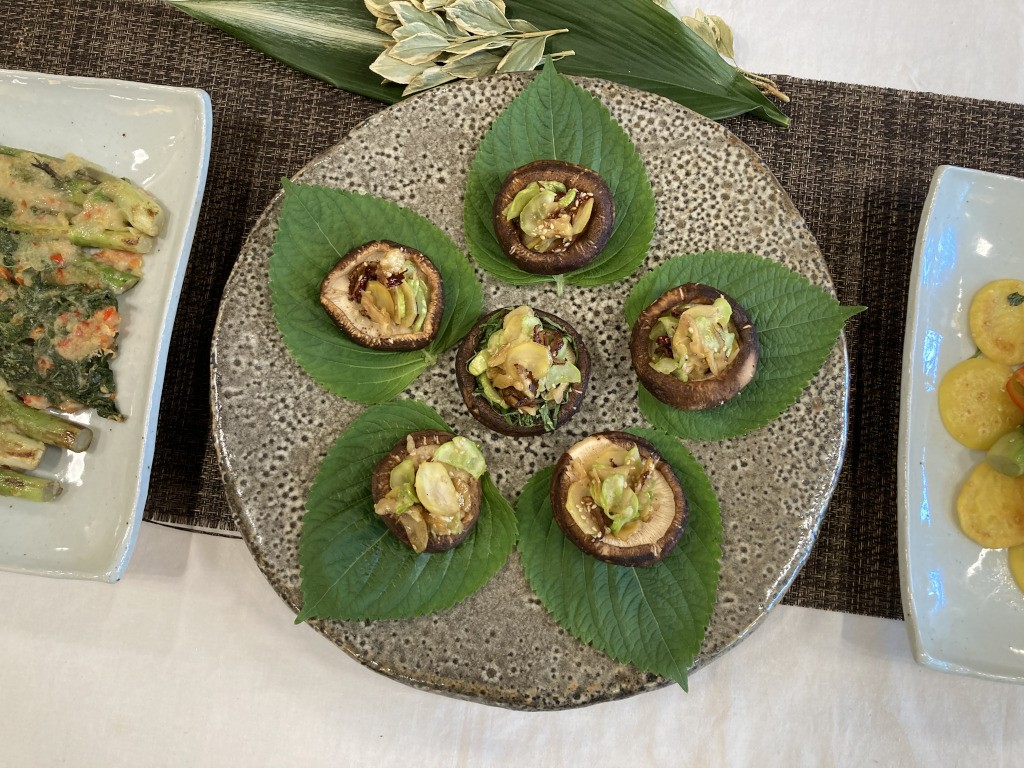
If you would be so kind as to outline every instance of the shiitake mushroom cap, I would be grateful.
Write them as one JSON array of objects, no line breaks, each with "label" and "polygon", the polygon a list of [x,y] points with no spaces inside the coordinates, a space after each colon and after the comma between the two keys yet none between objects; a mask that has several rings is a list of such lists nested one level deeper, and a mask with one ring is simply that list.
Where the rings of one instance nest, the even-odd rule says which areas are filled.
[{"label": "shiitake mushroom cap", "polygon": [[[390,492],[390,472],[409,456],[408,437],[412,436],[415,448],[427,445],[441,445],[449,441],[454,437],[451,433],[439,430],[421,430],[402,437],[388,454],[376,465],[371,477],[371,491],[373,502],[376,503]],[[472,478],[470,485],[470,502],[462,516],[462,533],[451,535],[435,535],[432,531],[429,535],[425,552],[438,553],[450,550],[458,545],[468,536],[475,526],[479,517],[482,499],[482,488],[478,479]],[[397,518],[392,515],[378,515],[384,523],[403,545],[412,549],[407,533]]]},{"label": "shiitake mushroom cap", "polygon": [[[462,341],[457,352],[455,363],[456,380],[466,407],[475,419],[495,432],[510,436],[530,436],[548,433],[541,421],[530,427],[511,424],[482,396],[474,394],[477,387],[476,377],[469,373],[469,363],[486,343],[482,330],[494,316],[503,316],[516,308],[511,306],[495,310],[481,318]],[[575,363],[581,374],[581,382],[570,385],[568,398],[562,403],[555,421],[555,430],[565,424],[579,410],[582,405],[591,370],[591,360],[584,341],[575,328],[561,318],[533,307],[533,312],[544,324],[562,331],[571,338],[577,359]]]},{"label": "shiitake mushroom cap", "polygon": [[[614,228],[615,209],[611,191],[604,179],[596,171],[570,162],[553,160],[538,160],[515,169],[507,176],[498,191],[493,204],[493,219],[496,236],[504,252],[515,265],[526,272],[549,275],[562,274],[585,266],[595,259],[608,242]],[[594,196],[594,208],[589,222],[584,230],[564,251],[556,253],[539,253],[527,248],[522,242],[522,233],[516,220],[508,221],[502,213],[520,191],[534,181],[558,181]]]},{"label": "shiitake mushroom cap", "polygon": [[[707,410],[721,405],[736,395],[754,378],[759,360],[760,350],[757,332],[746,310],[731,297],[716,288],[701,283],[688,283],[666,291],[640,314],[633,328],[630,343],[632,365],[639,379],[657,399],[681,410]],[[659,372],[652,367],[649,334],[659,318],[679,305],[711,304],[720,297],[725,298],[732,308],[732,321],[736,327],[740,346],[737,356],[717,378],[684,382],[671,375]]]},{"label": "shiitake mushroom cap", "polygon": [[[387,240],[376,240],[364,244],[348,252],[325,276],[320,287],[320,301],[325,310],[343,332],[356,343],[367,348],[385,351],[408,351],[421,349],[429,345],[439,330],[444,307],[443,283],[440,273],[432,262],[421,252],[413,248]],[[371,259],[375,252],[380,252],[381,257],[392,249],[400,249],[404,256],[416,266],[418,276],[425,282],[428,292],[427,315],[420,331],[387,335],[380,334],[375,323],[364,317],[358,303],[351,299],[348,292],[348,277],[354,267]],[[339,281],[342,294],[330,289]]]},{"label": "shiitake mushroom cap", "polygon": [[[685,528],[688,515],[688,505],[679,481],[670,465],[662,459],[655,446],[645,439],[620,431],[607,431],[593,434],[570,447],[557,462],[551,479],[550,498],[554,519],[566,536],[583,552],[605,562],[621,566],[642,567],[653,565],[665,558],[678,543]],[[603,439],[627,449],[635,444],[642,458],[656,458],[655,471],[659,472],[671,491],[674,505],[670,518],[665,510],[645,523],[622,543],[611,536],[598,537],[584,532],[569,513],[566,502],[570,485],[579,478],[573,468],[574,462],[593,448],[598,450]]]}]

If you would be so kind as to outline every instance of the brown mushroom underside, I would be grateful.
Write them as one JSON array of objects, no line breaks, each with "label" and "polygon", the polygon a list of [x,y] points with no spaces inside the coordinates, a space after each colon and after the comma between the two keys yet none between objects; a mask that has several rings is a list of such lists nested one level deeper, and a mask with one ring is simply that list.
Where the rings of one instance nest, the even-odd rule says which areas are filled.
[{"label": "brown mushroom underside", "polygon": [[[387,240],[378,240],[366,243],[348,252],[331,270],[324,278],[320,287],[320,301],[325,310],[342,331],[357,344],[368,348],[389,351],[408,351],[421,349],[429,345],[439,330],[444,307],[443,285],[440,273],[431,261],[419,250]],[[381,257],[391,248],[399,248],[405,257],[415,265],[419,276],[427,286],[428,294],[427,316],[419,332],[398,333],[386,336],[374,335],[363,330],[343,308],[325,297],[326,289],[366,254],[381,249]],[[358,305],[351,305],[350,311],[359,311]]]},{"label": "brown mushroom underside", "polygon": [[[553,160],[538,160],[516,169],[506,177],[495,198],[493,206],[493,217],[496,236],[508,258],[520,269],[535,274],[555,275],[581,268],[593,261],[606,245],[614,227],[615,215],[614,203],[610,189],[602,177],[593,170],[576,164]],[[575,188],[594,195],[594,208],[589,222],[584,230],[565,251],[554,253],[539,253],[527,248],[522,241],[522,233],[516,220],[508,221],[502,213],[520,191],[534,181],[558,181],[564,183],[567,189]]]},{"label": "brown mushroom underside", "polygon": [[[667,291],[641,313],[633,327],[630,343],[632,365],[640,381],[657,399],[681,410],[705,410],[719,406],[738,394],[753,378],[756,373],[760,350],[756,329],[744,308],[728,295],[713,287],[697,283],[688,283]],[[711,304],[720,297],[725,297],[732,309],[732,321],[735,325],[740,346],[736,357],[717,378],[684,382],[671,375],[661,373],[652,367],[649,334],[659,318],[679,305]]]},{"label": "brown mushroom underside", "polygon": [[[487,342],[482,336],[484,326],[494,316],[507,314],[514,307],[506,307],[494,311],[480,319],[461,343],[456,356],[455,367],[456,379],[466,407],[475,419],[495,432],[510,436],[531,436],[547,433],[542,421],[530,427],[522,427],[508,423],[485,397],[473,394],[477,387],[476,377],[469,373],[468,364]],[[545,323],[550,323],[565,332],[572,340],[577,358],[575,364],[581,374],[581,382],[569,386],[569,395],[560,407],[555,423],[556,430],[565,423],[581,408],[589,378],[591,364],[589,354],[581,336],[573,327],[560,318],[544,311],[533,309],[534,314]]]},{"label": "brown mushroom underside", "polygon": [[[460,534],[438,536],[431,532],[424,552],[431,553],[445,552],[452,549],[462,542],[474,528],[479,517],[482,499],[482,491],[480,482],[474,479],[471,485],[471,500],[462,517],[463,530]],[[402,437],[390,452],[376,465],[371,477],[371,495],[375,504],[390,491],[390,473],[396,466],[408,458],[407,435]],[[438,445],[448,442],[453,438],[453,434],[440,430],[424,430],[411,433],[416,448],[431,444]],[[398,539],[407,547],[411,548],[407,533],[394,515],[380,515],[378,516]]]},{"label": "brown mushroom underside", "polygon": [[678,543],[685,528],[688,515],[688,506],[682,488],[671,467],[663,460],[655,447],[648,440],[623,432],[609,431],[595,434],[586,439],[601,437],[628,449],[629,445],[636,445],[642,458],[655,457],[658,461],[654,469],[661,474],[671,490],[675,506],[672,520],[666,531],[654,541],[638,546],[617,546],[610,543],[608,537],[597,537],[583,532],[573,519],[566,506],[566,499],[570,486],[575,478],[571,472],[572,461],[571,448],[564,453],[554,468],[550,490],[550,498],[554,518],[562,531],[581,551],[598,559],[612,564],[633,567],[644,567],[656,564],[666,557]]}]

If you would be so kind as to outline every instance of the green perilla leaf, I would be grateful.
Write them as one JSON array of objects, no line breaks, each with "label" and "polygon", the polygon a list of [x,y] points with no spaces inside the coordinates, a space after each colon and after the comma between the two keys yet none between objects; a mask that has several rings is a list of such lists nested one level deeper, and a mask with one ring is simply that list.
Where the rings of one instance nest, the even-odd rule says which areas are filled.
[{"label": "green perilla leaf", "polygon": [[426,429],[451,430],[432,408],[412,400],[403,400],[368,408],[329,449],[310,491],[303,520],[299,551],[303,606],[296,623],[312,618],[348,620],[398,619],[422,615],[450,607],[485,585],[504,563],[513,549],[517,533],[515,514],[486,473],[482,478],[481,512],[476,527],[462,543],[448,552],[417,554],[399,542],[374,512],[370,487],[371,475],[376,464],[409,432]]},{"label": "green perilla leaf", "polygon": [[527,483],[516,504],[520,533],[519,549],[527,581],[556,621],[573,635],[615,659],[671,679],[687,690],[687,674],[700,648],[716,602],[723,533],[718,499],[703,469],[681,442],[660,431],[646,429],[629,429],[632,433],[649,440],[676,474],[688,503],[687,526],[677,546],[660,562],[650,567],[627,567],[604,563],[582,552],[565,537],[552,515],[550,492],[552,468],[541,470]]},{"label": "green perilla leaf", "polygon": [[865,308],[842,306],[833,296],[783,265],[754,254],[709,252],[675,257],[643,276],[632,289],[625,306],[626,321],[632,326],[641,312],[667,290],[690,282],[707,284],[731,296],[748,312],[757,331],[761,349],[757,372],[750,384],[724,405],[703,411],[681,411],[658,400],[641,384],[638,397],[641,411],[652,424],[675,435],[690,439],[715,440],[738,436],[768,424],[795,402],[833,348],[845,322]]}]

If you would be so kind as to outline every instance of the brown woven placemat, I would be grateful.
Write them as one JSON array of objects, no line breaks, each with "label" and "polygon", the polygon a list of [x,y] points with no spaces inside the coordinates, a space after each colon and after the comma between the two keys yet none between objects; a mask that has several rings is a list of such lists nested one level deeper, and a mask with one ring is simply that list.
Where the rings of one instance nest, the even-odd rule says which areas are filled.
[{"label": "brown woven placemat", "polygon": [[[792,604],[895,618],[901,617],[897,559],[897,439],[902,342],[908,284],[917,226],[933,170],[942,163],[1024,176],[1024,106],[781,77],[782,88],[791,95],[792,128],[782,129],[742,117],[727,125],[760,154],[791,195],[822,247],[843,303],[866,305],[871,309],[847,326],[852,388],[848,456],[814,552],[784,601]],[[383,105],[338,90],[286,68],[225,35],[153,0],[120,1],[14,0],[6,4],[0,23],[6,45],[0,49],[0,67],[64,74],[107,77],[203,88],[212,96],[214,118],[213,145],[206,193],[169,354],[146,519],[187,528],[233,530],[210,436],[209,350],[220,295],[245,235],[279,187],[279,183]]]}]

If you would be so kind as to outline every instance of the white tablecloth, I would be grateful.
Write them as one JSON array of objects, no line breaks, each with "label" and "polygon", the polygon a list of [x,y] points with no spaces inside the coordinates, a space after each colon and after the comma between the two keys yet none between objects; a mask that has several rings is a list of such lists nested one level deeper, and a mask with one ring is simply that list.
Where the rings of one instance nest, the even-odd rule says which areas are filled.
[{"label": "white tablecloth", "polygon": [[[689,695],[674,686],[626,700],[558,713],[521,713],[468,703],[412,689],[365,669],[306,626],[293,626],[293,615],[268,586],[241,541],[186,533],[146,524],[124,581],[114,586],[0,573],[5,610],[0,636],[0,766],[231,766],[333,765],[474,766],[511,765],[951,765],[1020,766],[1024,760],[1024,687],[936,673],[914,664],[902,622],[781,606],[742,644],[692,677]],[[703,10],[723,16],[735,29],[737,58],[746,69],[1024,103],[1024,4],[1005,0],[969,5],[948,0],[914,0],[899,4],[870,0],[825,5],[804,0],[721,0]]]}]

